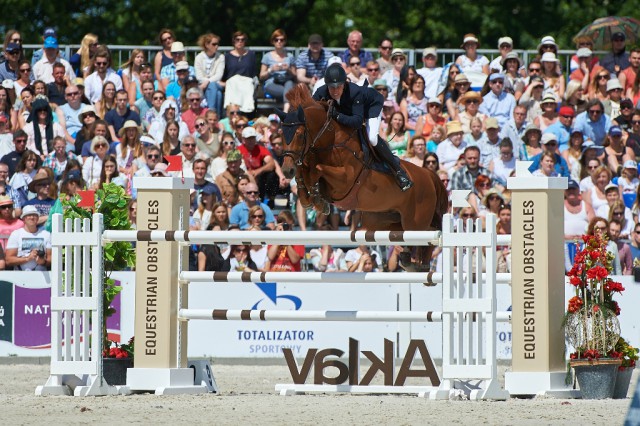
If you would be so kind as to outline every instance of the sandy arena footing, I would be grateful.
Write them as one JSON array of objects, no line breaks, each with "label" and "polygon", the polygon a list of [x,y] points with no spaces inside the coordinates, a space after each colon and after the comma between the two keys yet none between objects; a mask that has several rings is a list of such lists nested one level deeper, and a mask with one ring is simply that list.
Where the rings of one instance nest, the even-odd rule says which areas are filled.
[{"label": "sandy arena footing", "polygon": [[[578,424],[582,425],[623,424],[631,399],[590,401],[543,398],[525,399],[511,399],[505,402],[431,401],[408,395],[333,395],[321,394],[281,397],[274,390],[274,385],[281,383],[291,383],[291,379],[283,359],[281,365],[248,365],[213,362],[213,371],[221,391],[220,395],[171,396],[141,395],[79,398],[69,397],[35,397],[35,387],[43,384],[48,376],[49,365],[17,364],[0,364],[0,405],[2,409],[2,423],[7,425],[108,424],[197,424],[236,425],[242,424],[287,425],[419,425],[469,424],[558,425]],[[631,397],[638,375],[636,369],[632,381]],[[503,378],[505,368],[501,366],[499,377]],[[406,384],[425,384],[413,381]]]}]

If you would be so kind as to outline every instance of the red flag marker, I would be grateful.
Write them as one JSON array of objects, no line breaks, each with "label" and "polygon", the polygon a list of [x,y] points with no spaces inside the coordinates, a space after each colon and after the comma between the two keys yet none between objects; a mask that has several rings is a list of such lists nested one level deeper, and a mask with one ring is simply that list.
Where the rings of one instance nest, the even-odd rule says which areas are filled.
[{"label": "red flag marker", "polygon": [[168,166],[166,170],[167,172],[176,171],[182,171],[182,157],[179,155],[168,155],[164,156],[164,157],[167,162],[168,162]]},{"label": "red flag marker", "polygon": [[77,205],[78,207],[89,208],[93,208],[95,205],[95,191],[91,190],[79,190],[77,193],[80,199]]}]

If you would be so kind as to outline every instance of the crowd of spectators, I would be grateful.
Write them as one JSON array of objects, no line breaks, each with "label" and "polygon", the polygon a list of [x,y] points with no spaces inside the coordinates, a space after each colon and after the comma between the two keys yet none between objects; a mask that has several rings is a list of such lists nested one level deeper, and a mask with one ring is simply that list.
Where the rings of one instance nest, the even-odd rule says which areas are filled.
[{"label": "crowd of spectators", "polygon": [[[106,182],[121,185],[131,196],[129,214],[135,224],[136,192],[131,183],[136,176],[182,176],[195,178],[189,227],[202,230],[267,229],[286,231],[296,228],[326,230],[358,226],[359,212],[342,212],[334,208],[327,215],[304,209],[296,199],[297,184],[283,175],[284,142],[278,115],[259,116],[255,101],[257,87],[289,108],[286,93],[299,83],[313,92],[323,84],[324,70],[334,62],[343,65],[350,81],[377,91],[385,97],[380,134],[397,156],[418,166],[433,169],[449,190],[470,190],[469,207],[453,212],[460,218],[484,218],[488,212],[499,216],[498,233],[510,233],[510,195],[505,181],[514,173],[516,160],[532,160],[531,173],[542,178],[560,176],[571,178],[565,194],[565,236],[568,241],[583,233],[605,232],[611,240],[610,247],[616,258],[616,272],[630,274],[634,258],[640,257],[639,186],[637,159],[640,155],[640,47],[627,50],[625,34],[613,33],[611,52],[597,58],[591,38],[579,38],[567,70],[558,59],[558,46],[552,36],[541,37],[537,55],[525,63],[515,50],[512,38],[505,36],[496,41],[500,54],[492,60],[477,52],[481,42],[473,33],[462,36],[462,54],[452,63],[438,63],[438,48],[431,46],[422,51],[422,67],[408,66],[407,54],[386,37],[378,43],[378,57],[363,49],[363,34],[354,30],[346,36],[347,49],[336,55],[324,48],[322,35],[310,34],[307,47],[295,58],[287,49],[286,31],[276,28],[269,40],[274,48],[260,57],[248,47],[248,35],[240,30],[232,34],[232,50],[219,53],[220,37],[212,33],[199,36],[200,51],[189,64],[184,45],[169,28],[158,32],[159,49],[150,62],[144,51],[133,49],[128,60],[117,68],[109,49],[93,34],[84,35],[80,48],[67,59],[60,49],[55,28],[43,31],[42,47],[27,59],[19,30],[6,31],[0,62],[0,231],[0,269],[44,270],[50,267],[51,253],[47,221],[60,195],[72,196],[80,189],[97,189]],[[316,271],[400,270],[397,246],[375,252],[364,246],[347,251],[337,247],[204,245],[193,248],[192,267],[204,270],[299,271],[305,258]],[[181,156],[182,171],[167,172],[167,155]],[[499,251],[506,266],[509,253],[507,248]]]}]

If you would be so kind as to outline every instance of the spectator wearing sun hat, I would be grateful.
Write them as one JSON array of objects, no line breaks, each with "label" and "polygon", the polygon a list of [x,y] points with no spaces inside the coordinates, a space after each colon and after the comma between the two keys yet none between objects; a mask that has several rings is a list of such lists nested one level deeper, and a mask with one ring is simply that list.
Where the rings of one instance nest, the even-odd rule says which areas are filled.
[{"label": "spectator wearing sun hat", "polygon": [[624,94],[623,87],[618,79],[613,77],[607,81],[606,88],[607,98],[603,102],[606,116],[607,115],[612,119],[610,120],[614,120],[619,116],[621,112],[621,102]]},{"label": "spectator wearing sun hat", "polygon": [[436,97],[438,93],[437,92],[439,81],[443,68],[437,66],[437,51],[436,47],[428,47],[423,50],[422,55],[423,67],[417,70],[417,73],[425,79],[425,88],[424,92],[426,97],[429,99]]},{"label": "spectator wearing sun hat", "polygon": [[44,271],[49,269],[51,264],[51,237],[50,233],[43,229],[38,229],[39,212],[35,206],[25,206],[22,211],[21,218],[24,223],[24,227],[15,230],[11,233],[7,242],[6,261],[8,267],[14,267],[19,270],[28,271]]},{"label": "spectator wearing sun hat", "polygon": [[454,166],[457,162],[459,158],[463,153],[467,145],[467,143],[463,141],[463,137],[464,133],[461,125],[459,121],[451,121],[446,123],[447,139],[443,141],[437,146],[436,153],[439,159],[440,166],[446,170]]}]

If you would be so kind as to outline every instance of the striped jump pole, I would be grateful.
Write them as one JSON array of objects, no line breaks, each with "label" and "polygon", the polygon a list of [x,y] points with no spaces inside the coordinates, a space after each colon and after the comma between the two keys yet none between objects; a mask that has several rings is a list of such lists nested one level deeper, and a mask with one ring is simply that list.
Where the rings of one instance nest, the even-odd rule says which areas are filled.
[{"label": "striped jump pole", "polygon": [[[265,283],[269,282],[288,283],[361,283],[400,284],[422,283],[429,286],[443,283],[443,273],[433,273],[407,272],[403,273],[389,272],[268,272],[208,272],[182,271],[180,275],[180,280],[185,283],[190,282],[239,283]],[[497,273],[497,284],[509,284],[511,280],[511,273]],[[482,273],[482,282],[486,282],[486,273]],[[467,274],[463,274],[463,280],[467,281]],[[471,281],[476,282],[474,274]],[[454,273],[456,280],[458,274]]]},{"label": "striped jump pole", "polygon": [[246,244],[250,245],[265,244],[295,244],[318,245],[327,244],[345,246],[351,246],[367,244],[371,245],[376,244],[421,246],[430,245],[439,245],[441,237],[441,231],[305,231],[285,232],[263,231],[167,231],[163,230],[113,231],[106,230],[103,234],[103,241],[173,242],[183,242],[195,244]]},{"label": "striped jump pole", "polygon": [[[351,321],[364,322],[442,322],[443,313],[438,311],[419,312],[415,311],[306,311],[278,310],[239,310],[217,309],[181,309],[178,316],[182,320],[217,320],[240,321],[326,321],[347,322]],[[511,322],[511,312],[496,312],[496,320],[502,322]],[[470,321],[476,321],[476,313],[470,313]]]}]

